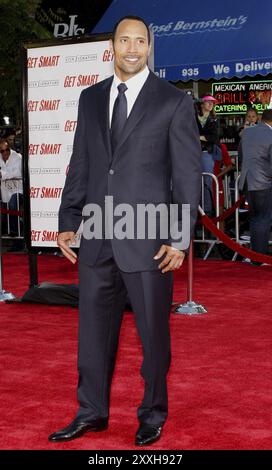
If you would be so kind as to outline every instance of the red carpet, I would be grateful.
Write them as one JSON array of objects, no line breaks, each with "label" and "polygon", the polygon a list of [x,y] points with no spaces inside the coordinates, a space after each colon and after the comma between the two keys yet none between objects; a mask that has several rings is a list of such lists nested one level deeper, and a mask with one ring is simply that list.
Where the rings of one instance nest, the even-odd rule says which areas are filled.
[{"label": "red carpet", "polygon": [[[154,445],[153,449],[270,449],[272,444],[271,407],[272,403],[271,342],[271,309],[272,267],[254,267],[240,263],[197,260],[195,264],[195,298],[209,309],[209,314],[192,317],[176,315],[171,316],[173,358],[169,379],[169,417],[160,441]],[[139,374],[141,359],[141,349],[131,314],[126,314],[123,322],[118,359],[112,389],[110,427],[106,432],[86,435],[80,439],[62,444],[52,444],[47,441],[48,434],[68,424],[77,410],[76,390],[77,310],[69,308],[21,304],[14,305],[0,304],[1,332],[1,418],[0,449],[133,449],[134,436],[137,426],[136,407],[141,400],[143,387]],[[4,258],[4,288],[20,295],[27,289],[28,280],[26,255],[9,255]],[[76,281],[76,272],[64,259],[51,256],[40,256],[39,261],[39,281],[72,282]],[[186,296],[185,270],[176,276],[175,291],[175,300],[184,301]]]}]

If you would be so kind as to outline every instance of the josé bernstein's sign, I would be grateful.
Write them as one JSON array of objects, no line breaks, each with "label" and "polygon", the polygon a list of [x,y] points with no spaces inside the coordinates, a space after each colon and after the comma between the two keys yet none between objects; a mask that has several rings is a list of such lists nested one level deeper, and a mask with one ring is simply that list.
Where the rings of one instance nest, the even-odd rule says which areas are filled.
[{"label": "jos\u00e9 bernstein's sign", "polygon": [[246,113],[247,109],[250,108],[256,109],[257,112],[261,113],[268,108],[272,108],[272,80],[265,80],[261,81],[250,81],[212,83],[212,93],[218,102],[215,105],[214,109],[217,114],[242,114]]}]

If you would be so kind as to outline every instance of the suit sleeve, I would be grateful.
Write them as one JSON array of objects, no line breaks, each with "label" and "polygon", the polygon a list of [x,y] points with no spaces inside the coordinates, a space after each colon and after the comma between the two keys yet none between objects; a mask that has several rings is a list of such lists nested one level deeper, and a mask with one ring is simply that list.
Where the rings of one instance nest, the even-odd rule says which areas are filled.
[{"label": "suit sleeve", "polygon": [[84,91],[80,94],[78,113],[77,126],[74,138],[73,149],[65,184],[62,195],[61,203],[59,211],[59,232],[71,231],[76,232],[81,224],[82,218],[82,210],[86,199],[88,170],[88,156],[87,147],[86,124],[84,113]]},{"label": "suit sleeve", "polygon": [[[172,171],[172,202],[178,206],[178,229],[180,233],[183,228],[184,230],[182,238],[174,239],[172,233],[173,228],[171,228],[171,245],[184,251],[188,250],[190,240],[193,236],[198,211],[198,207],[200,199],[202,166],[201,155],[201,148],[199,138],[199,134],[195,117],[193,102],[191,96],[185,95],[179,103],[173,116],[169,130],[169,140]],[[184,214],[182,222],[182,205],[187,204]]]},{"label": "suit sleeve", "polygon": [[243,158],[242,140],[242,137],[239,143],[237,151],[238,153],[238,157],[240,164],[242,164]]},{"label": "suit sleeve", "polygon": [[269,165],[269,176],[271,180],[272,178],[272,145],[270,145],[268,149],[268,153]]}]

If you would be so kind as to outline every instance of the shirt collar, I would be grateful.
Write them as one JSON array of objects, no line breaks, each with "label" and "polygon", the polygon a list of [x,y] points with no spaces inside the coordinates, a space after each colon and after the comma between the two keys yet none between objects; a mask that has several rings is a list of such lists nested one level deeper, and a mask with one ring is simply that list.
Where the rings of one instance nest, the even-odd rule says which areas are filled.
[{"label": "shirt collar", "polygon": [[113,84],[116,89],[120,83],[125,83],[128,89],[132,88],[137,87],[141,88],[145,82],[150,72],[148,67],[146,65],[143,70],[132,77],[125,82],[122,82],[118,76],[114,73]]}]

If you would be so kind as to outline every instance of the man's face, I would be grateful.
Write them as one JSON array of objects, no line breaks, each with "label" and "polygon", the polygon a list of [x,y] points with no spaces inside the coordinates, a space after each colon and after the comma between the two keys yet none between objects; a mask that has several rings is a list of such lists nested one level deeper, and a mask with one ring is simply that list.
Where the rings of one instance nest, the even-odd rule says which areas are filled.
[{"label": "man's face", "polygon": [[15,135],[11,134],[13,135],[8,136],[7,139],[6,139],[9,145],[13,145],[15,140]]},{"label": "man's face", "polygon": [[115,72],[120,79],[124,81],[130,78],[143,70],[147,63],[148,57],[150,53],[150,46],[148,43],[148,35],[146,27],[141,21],[126,19],[119,24],[115,36],[114,45],[111,40],[111,48],[114,55],[114,60]]},{"label": "man's face", "polygon": [[10,154],[10,151],[8,143],[4,142],[6,143],[1,143],[0,146],[0,153],[4,161],[5,161],[9,158]]}]

